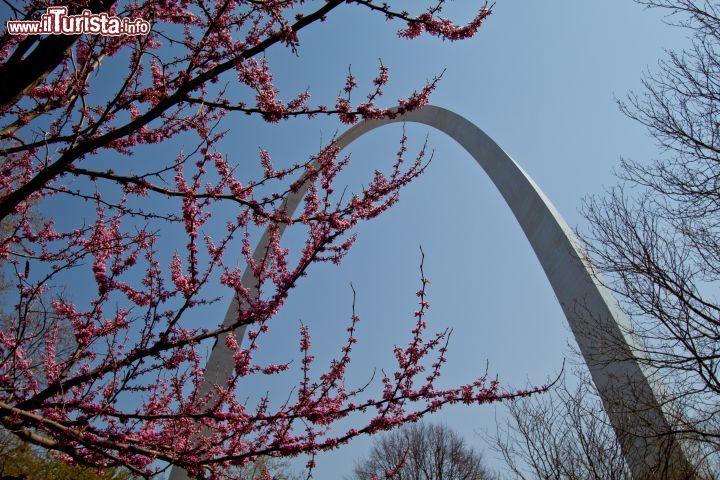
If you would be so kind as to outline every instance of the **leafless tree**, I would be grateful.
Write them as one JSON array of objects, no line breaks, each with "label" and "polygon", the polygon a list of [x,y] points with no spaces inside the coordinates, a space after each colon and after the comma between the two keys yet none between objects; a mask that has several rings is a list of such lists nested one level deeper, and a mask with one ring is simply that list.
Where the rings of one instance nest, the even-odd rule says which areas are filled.
[{"label": "leafless tree", "polygon": [[488,480],[494,478],[484,464],[481,454],[466,444],[463,438],[446,426],[423,423],[419,423],[406,426],[401,429],[390,432],[377,440],[369,456],[356,466],[352,478],[356,480],[369,480],[373,478],[394,478],[398,480]]},{"label": "leafless tree", "polygon": [[[509,415],[503,423],[498,425],[497,434],[491,437],[493,448],[503,459],[511,478],[553,480],[630,480],[634,478],[623,457],[620,443],[610,424],[600,399],[586,372],[580,372],[572,381],[579,380],[578,384],[572,387],[563,381],[545,395],[516,400],[508,404]],[[686,452],[697,469],[690,478],[706,480],[720,478],[720,470],[711,463],[711,459],[703,457],[704,450],[693,444],[687,444]],[[662,470],[657,470],[651,478],[663,478]]]},{"label": "leafless tree", "polygon": [[501,456],[513,478],[530,479],[576,480],[631,480],[632,475],[622,456],[620,445],[607,421],[601,404],[589,382],[582,382],[576,387],[570,388],[563,382],[550,393],[532,398],[516,400],[508,404],[509,416],[493,438],[494,448]]},{"label": "leafless tree", "polygon": [[248,480],[263,480],[270,478],[273,480],[297,480],[304,478],[293,472],[288,461],[285,459],[262,458],[241,467],[232,467],[229,478]]},{"label": "leafless tree", "polygon": [[720,445],[720,300],[717,294],[720,264],[720,3],[700,0],[637,0],[644,5],[665,10],[668,21],[691,33],[691,46],[681,51],[671,51],[652,73],[645,75],[643,92],[632,94],[619,105],[624,114],[644,125],[658,144],[661,153],[652,162],[623,159],[619,174],[621,184],[609,190],[604,198],[592,198],[586,203],[585,214],[591,226],[585,237],[587,250],[613,290],[618,294],[632,319],[632,334],[640,338],[641,356],[651,373],[663,380],[673,412],[683,412],[674,417],[679,432],[686,433],[690,441],[705,443],[705,455],[717,456]]}]

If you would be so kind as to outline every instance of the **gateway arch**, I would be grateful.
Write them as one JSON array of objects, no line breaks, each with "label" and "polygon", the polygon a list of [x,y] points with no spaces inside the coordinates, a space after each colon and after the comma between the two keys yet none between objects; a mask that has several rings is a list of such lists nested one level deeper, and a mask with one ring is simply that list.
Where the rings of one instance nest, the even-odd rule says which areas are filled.
[{"label": "gateway arch", "polygon": [[[497,188],[512,211],[531,245],[556,295],[597,388],[611,423],[618,437],[626,460],[636,480],[665,479],[675,480],[693,478],[692,469],[678,441],[672,434],[672,428],[660,399],[658,387],[647,377],[638,361],[633,339],[627,335],[628,323],[610,291],[595,278],[576,237],[552,204],[526,172],[483,131],[466,119],[448,110],[434,106],[426,107],[389,119],[363,121],[347,130],[334,142],[341,150],[366,133],[387,124],[399,122],[413,122],[433,127],[445,133],[461,145],[479,164]],[[213,384],[222,384],[231,375],[233,367],[232,353],[223,342],[216,342],[206,366],[203,390],[207,393]],[[306,193],[309,183],[286,199],[286,213],[291,216]],[[228,309],[224,324],[235,322],[239,306],[235,296]],[[255,251],[255,259],[261,259],[270,241],[266,231]],[[188,478],[181,469],[174,467],[169,480]],[[247,270],[243,279],[244,285],[253,285],[252,270]],[[242,339],[245,328],[241,327],[235,333]]]}]

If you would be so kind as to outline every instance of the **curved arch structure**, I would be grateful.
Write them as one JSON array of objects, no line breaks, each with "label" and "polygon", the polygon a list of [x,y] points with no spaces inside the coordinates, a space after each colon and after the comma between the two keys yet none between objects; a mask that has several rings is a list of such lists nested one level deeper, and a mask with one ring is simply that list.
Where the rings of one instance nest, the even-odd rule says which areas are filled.
[{"label": "curved arch structure", "polygon": [[[674,436],[658,396],[658,389],[647,377],[637,359],[633,339],[627,336],[627,320],[619,309],[613,296],[596,278],[575,236],[552,204],[526,172],[485,133],[466,119],[448,110],[434,106],[425,107],[390,119],[364,121],[350,128],[334,142],[341,150],[364,134],[386,124],[398,122],[416,122],[436,128],[453,138],[478,162],[502,195],[524,232],[544,270],[558,299],[620,441],[625,458],[636,480],[693,478],[692,469],[678,441]],[[224,383],[233,370],[232,353],[223,342],[216,342],[206,366],[204,387],[206,393],[212,385]],[[307,191],[307,185],[286,199],[286,210],[291,216]],[[236,320],[239,306],[237,298],[233,298],[225,318],[226,325]],[[267,231],[255,249],[255,258],[261,258],[269,244]],[[174,467],[169,480],[187,478],[182,470]],[[246,285],[253,285],[252,271],[248,270],[242,282]],[[235,332],[241,339],[244,334],[244,326]]]}]

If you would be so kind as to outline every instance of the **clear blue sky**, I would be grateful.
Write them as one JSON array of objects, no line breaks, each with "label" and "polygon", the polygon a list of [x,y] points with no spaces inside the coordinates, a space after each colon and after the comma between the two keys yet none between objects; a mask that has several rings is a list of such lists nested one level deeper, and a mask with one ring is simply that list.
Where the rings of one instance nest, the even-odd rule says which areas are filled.
[{"label": "clear blue sky", "polygon": [[[268,53],[278,86],[287,99],[309,85],[317,102],[333,104],[349,66],[365,87],[376,73],[379,58],[391,69],[385,107],[423,85],[426,79],[447,69],[432,102],[461,114],[484,130],[532,176],[572,227],[584,228],[578,210],[585,195],[597,194],[613,183],[612,170],[623,156],[643,160],[651,158],[656,149],[641,127],[620,114],[614,100],[639,87],[643,70],[654,68],[664,49],[685,45],[684,31],[664,25],[660,12],[647,11],[630,1],[555,0],[550,2],[498,0],[493,13],[474,40],[452,43],[429,38],[407,41],[396,38],[396,26],[358,7],[346,7],[300,35],[301,46],[298,59],[277,48]],[[316,266],[293,293],[264,344],[263,359],[288,360],[296,356],[299,320],[310,325],[318,366],[339,350],[350,314],[352,281],[358,293],[356,310],[362,318],[350,382],[364,383],[375,369],[392,366],[391,345],[407,341],[417,300],[419,244],[425,249],[431,308],[428,318],[431,330],[454,328],[443,385],[469,382],[489,368],[509,390],[543,383],[558,373],[573,341],[553,293],[529,245],[499,194],[469,156],[439,132],[429,131],[434,160],[427,173],[403,192],[400,204],[383,217],[359,228],[359,240],[341,267]],[[335,119],[295,120],[272,126],[242,115],[230,116],[224,126],[232,131],[223,148],[233,162],[256,162],[258,146],[268,149],[279,165],[304,160],[337,131],[345,130]],[[354,164],[340,181],[356,186],[368,180],[376,167],[390,164],[397,149],[401,129],[397,125],[370,134],[352,146]],[[455,428],[479,449],[487,449],[479,432],[492,431],[505,410],[500,406],[451,408],[430,418]],[[341,449],[318,457],[315,479],[337,479],[351,472],[354,461],[369,452],[370,440],[360,439]],[[249,396],[270,389],[279,400],[287,397],[291,384],[253,382],[246,386]],[[467,21],[481,1],[451,1],[447,13]],[[425,138],[428,128],[407,126],[415,147]],[[227,302],[206,311],[207,318],[222,319]],[[49,206],[46,212],[62,221],[62,205]],[[290,234],[285,242],[289,248],[298,247],[301,237]],[[174,157],[178,150],[175,144],[162,153]],[[488,451],[488,460],[497,465]]]}]

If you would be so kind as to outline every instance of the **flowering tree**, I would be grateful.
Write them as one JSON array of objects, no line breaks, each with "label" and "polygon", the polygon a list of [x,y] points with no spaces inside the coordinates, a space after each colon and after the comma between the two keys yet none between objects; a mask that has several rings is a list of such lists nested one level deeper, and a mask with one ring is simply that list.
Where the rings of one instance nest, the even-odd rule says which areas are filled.
[{"label": "flowering tree", "polygon": [[[357,193],[336,198],[332,182],[350,159],[338,157],[332,143],[306,162],[275,169],[267,151],[260,154],[261,176],[249,179],[220,150],[219,121],[237,111],[274,123],[296,116],[336,115],[342,123],[394,115],[423,106],[438,82],[436,77],[391,110],[378,105],[389,71],[382,65],[364,102],[352,104],[349,97],[359,86],[350,73],[334,106],[310,105],[308,90],[286,102],[273,84],[270,65],[262,55],[271,48],[297,49],[301,31],[332,16],[340,7],[364,9],[400,23],[399,37],[414,38],[424,33],[451,41],[472,37],[490,12],[486,5],[464,26],[440,17],[445,1],[417,2],[418,13],[395,10],[391,4],[362,0],[304,1],[300,0],[138,1],[91,0],[68,2],[69,15],[88,11],[150,21],[151,29],[147,35],[3,35],[0,39],[0,220],[4,226],[0,244],[1,268],[11,277],[13,310],[0,331],[0,423],[21,439],[57,452],[70,462],[102,468],[124,466],[141,476],[154,476],[171,463],[199,478],[222,478],[230,468],[260,459],[329,450],[359,435],[386,430],[453,402],[481,403],[505,398],[495,381],[478,380],[455,389],[435,388],[447,342],[446,332],[425,338],[426,282],[423,276],[415,327],[407,347],[396,347],[397,371],[385,376],[377,399],[343,384],[358,318],[353,314],[344,348],[323,374],[313,378],[309,331],[303,327],[299,348],[303,378],[293,398],[278,406],[265,397],[253,408],[239,401],[235,386],[249,375],[275,375],[290,368],[289,364],[259,365],[252,356],[287,295],[314,262],[340,262],[355,238],[349,233],[357,223],[377,216],[398,201],[398,191],[424,171],[424,148],[414,161],[406,162],[405,140],[388,172],[379,172]],[[237,316],[229,323],[194,328],[192,314],[214,301],[208,287],[219,281],[241,300]],[[234,351],[234,375],[205,392],[202,388],[203,349],[219,341]],[[68,225],[52,221],[31,221],[31,209],[50,197],[73,208],[73,201],[94,206],[94,218]],[[173,138],[194,138],[197,148],[164,162],[117,160]],[[294,256],[280,244],[280,233],[287,224],[306,228],[305,244]],[[158,232],[177,227],[184,233],[185,251],[165,258]],[[49,5],[45,1],[6,3],[14,19],[37,19]],[[283,200],[307,181],[312,185],[298,217],[285,213]],[[370,420],[340,433],[329,430],[337,420],[366,410],[375,412]],[[67,288],[74,300],[54,288],[70,273],[86,269],[88,281],[78,289]],[[251,256],[252,232],[267,227],[271,239],[262,260]],[[221,217],[222,232],[210,236],[208,227],[225,203],[235,205],[233,218]],[[248,345],[242,348],[236,330],[248,326]],[[253,288],[240,280],[245,270],[253,273]],[[251,101],[234,100],[239,91],[250,92]],[[243,269],[234,266],[239,251],[245,260]],[[101,74],[111,68],[113,83]]]}]

